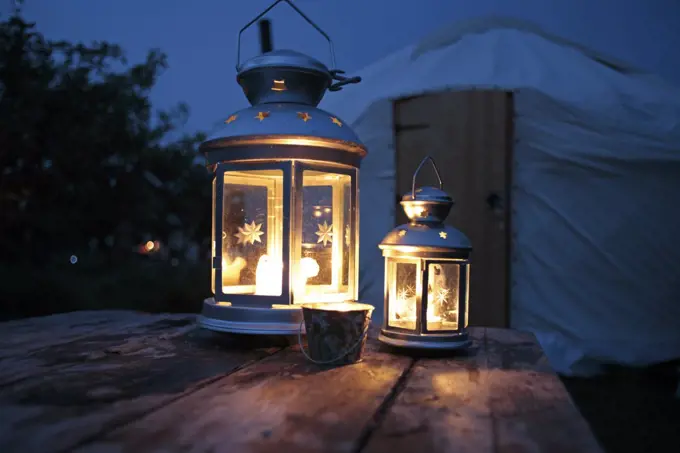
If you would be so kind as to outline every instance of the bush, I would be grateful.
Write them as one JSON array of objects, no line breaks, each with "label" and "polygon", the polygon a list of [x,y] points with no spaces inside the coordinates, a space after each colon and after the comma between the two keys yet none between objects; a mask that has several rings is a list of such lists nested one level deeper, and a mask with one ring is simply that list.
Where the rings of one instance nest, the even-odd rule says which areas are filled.
[{"label": "bush", "polygon": [[199,312],[204,298],[210,295],[210,269],[208,264],[181,264],[174,266],[165,261],[154,261],[142,259],[133,259],[123,265],[114,267],[73,265],[51,266],[47,269],[23,267],[4,264],[0,265],[2,283],[0,287],[0,304],[3,318],[8,319],[80,310],[107,309],[129,309],[152,312]]}]

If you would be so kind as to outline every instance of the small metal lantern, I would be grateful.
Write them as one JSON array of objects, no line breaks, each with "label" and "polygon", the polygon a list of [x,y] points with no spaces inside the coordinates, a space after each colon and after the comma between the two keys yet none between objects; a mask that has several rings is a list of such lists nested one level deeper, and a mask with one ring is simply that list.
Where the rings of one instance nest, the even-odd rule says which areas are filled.
[{"label": "small metal lantern", "polygon": [[[394,229],[385,237],[379,246],[385,258],[385,296],[384,303],[385,317],[379,340],[393,346],[415,348],[440,349],[451,349],[469,346],[467,328],[469,297],[469,257],[472,250],[470,240],[460,231],[443,223],[455,202],[443,189],[441,177],[433,159],[428,156],[420,164],[413,177],[411,192],[403,196],[401,204],[410,222]],[[431,162],[439,181],[439,188],[429,187],[416,188],[416,176],[427,161]]]},{"label": "small metal lantern", "polygon": [[240,34],[279,3],[286,2],[329,41],[333,65],[335,61],[331,39],[288,0],[278,0],[239,32],[239,55],[237,59],[237,80],[252,106],[227,116],[223,130],[203,143],[201,147],[214,171],[213,196],[212,288],[214,297],[205,300],[199,323],[205,328],[217,331],[258,334],[296,334],[302,319],[299,303],[342,302],[356,300],[358,295],[358,167],[367,151],[352,130],[339,118],[316,107],[326,91],[338,91],[346,84],[359,82],[360,78],[344,78],[340,70],[329,70],[323,63],[295,51],[277,49],[240,63]]}]

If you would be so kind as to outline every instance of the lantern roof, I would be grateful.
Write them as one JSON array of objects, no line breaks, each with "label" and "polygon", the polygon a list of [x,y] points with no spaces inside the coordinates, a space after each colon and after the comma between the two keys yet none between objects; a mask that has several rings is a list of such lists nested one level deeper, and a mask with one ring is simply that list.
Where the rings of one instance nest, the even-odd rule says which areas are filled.
[{"label": "lantern roof", "polygon": [[[464,233],[451,226],[444,224],[445,220],[454,204],[453,198],[443,190],[443,185],[439,171],[434,161],[430,156],[426,156],[421,162],[414,173],[411,190],[402,197],[401,204],[410,222],[394,229],[387,234],[379,246],[384,251],[401,248],[407,251],[425,254],[429,251],[435,251],[445,255],[450,252],[452,256],[459,252],[469,253],[472,247],[471,242]],[[430,162],[439,182],[439,188],[427,186],[416,188],[416,177],[426,162]]]},{"label": "lantern roof", "polygon": [[[355,83],[358,78],[348,79],[337,75],[337,71],[331,71],[320,61],[299,52],[288,50],[275,50],[250,59],[239,66],[237,80],[252,106],[228,115],[222,128],[207,138],[201,146],[201,151],[208,152],[236,146],[283,145],[332,148],[350,153],[360,159],[367,154],[366,149],[352,129],[340,118],[316,107],[327,90],[338,91],[347,83]],[[228,160],[230,156],[222,155],[215,160]],[[333,80],[341,81],[332,85]]]},{"label": "lantern roof", "polygon": [[317,106],[330,86],[333,79],[331,71],[321,62],[302,53],[290,50],[275,50],[252,58],[238,67],[237,81],[248,99],[252,106],[264,104],[281,103],[293,103]]},{"label": "lantern roof", "polygon": [[388,233],[379,245],[381,249],[404,247],[414,248],[423,251],[430,249],[458,251],[468,251],[472,249],[472,244],[468,237],[461,231],[451,226],[441,223],[437,224],[429,223],[410,223],[399,226]]},{"label": "lantern roof", "polygon": [[317,108],[326,91],[340,91],[345,85],[359,83],[361,77],[345,77],[343,70],[331,69],[317,59],[296,51],[283,49],[269,51],[241,63],[240,41],[242,33],[279,3],[286,3],[319,32],[329,42],[331,68],[335,68],[335,57],[331,38],[307,17],[289,0],[276,0],[272,5],[241,29],[237,55],[236,78],[251,106],[242,110],[234,112],[225,117],[224,126],[201,144],[200,150],[205,153],[210,165],[220,162],[253,160],[302,159],[333,162],[358,167],[360,161],[368,152],[357,136],[343,120],[332,114]]},{"label": "lantern roof", "polygon": [[232,146],[285,144],[334,147],[355,153],[363,158],[367,153],[366,149],[352,129],[341,119],[330,113],[309,105],[292,103],[257,105],[235,112],[228,116],[223,127],[210,136],[201,145],[202,150],[208,152],[212,149]]},{"label": "lantern roof", "polygon": [[330,70],[322,63],[318,60],[302,53],[293,50],[281,49],[277,49],[252,58],[241,64],[238,68],[238,78],[250,71],[265,68],[283,68],[298,69],[302,71],[316,72],[327,77],[330,83],[331,76]]},{"label": "lantern roof", "polygon": [[433,187],[428,186],[416,188],[414,192],[409,192],[402,197],[402,201],[423,201],[432,202],[453,203],[453,200],[451,196],[443,190]]}]

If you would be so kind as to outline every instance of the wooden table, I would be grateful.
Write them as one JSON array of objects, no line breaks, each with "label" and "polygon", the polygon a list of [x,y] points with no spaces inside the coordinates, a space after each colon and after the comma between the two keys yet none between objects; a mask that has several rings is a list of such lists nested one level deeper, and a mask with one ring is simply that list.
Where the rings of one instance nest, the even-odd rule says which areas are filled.
[{"label": "wooden table", "polygon": [[503,329],[473,328],[474,345],[468,354],[444,357],[415,358],[379,345],[373,327],[363,363],[325,370],[307,362],[290,339],[217,335],[195,328],[193,315],[153,315],[122,311],[100,311],[63,314],[0,324],[0,453],[105,452],[324,452],[414,453],[427,452],[601,452],[596,440],[532,335]]}]

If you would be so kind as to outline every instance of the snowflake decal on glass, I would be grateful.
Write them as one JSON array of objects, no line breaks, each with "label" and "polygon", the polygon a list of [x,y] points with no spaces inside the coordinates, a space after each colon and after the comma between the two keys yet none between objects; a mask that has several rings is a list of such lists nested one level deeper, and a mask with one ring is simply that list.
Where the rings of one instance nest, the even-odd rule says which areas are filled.
[{"label": "snowflake decal on glass", "polygon": [[447,302],[448,299],[450,294],[450,290],[446,288],[441,287],[439,288],[438,288],[434,295],[435,302],[439,304],[443,304]]},{"label": "snowflake decal on glass", "polygon": [[249,224],[247,223],[242,227],[238,227],[239,232],[234,235],[238,240],[237,244],[253,244],[256,242],[262,242],[260,236],[264,234],[261,230],[262,224],[256,224],[254,221]]},{"label": "snowflake decal on glass", "polygon": [[332,243],[332,238],[333,234],[332,229],[332,225],[328,225],[325,220],[323,223],[318,225],[318,231],[314,233],[318,236],[317,243],[323,243],[324,248],[328,243]]}]

